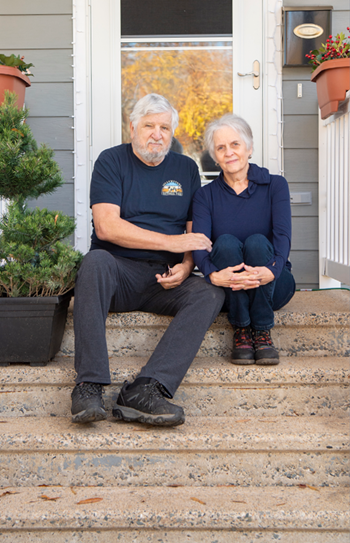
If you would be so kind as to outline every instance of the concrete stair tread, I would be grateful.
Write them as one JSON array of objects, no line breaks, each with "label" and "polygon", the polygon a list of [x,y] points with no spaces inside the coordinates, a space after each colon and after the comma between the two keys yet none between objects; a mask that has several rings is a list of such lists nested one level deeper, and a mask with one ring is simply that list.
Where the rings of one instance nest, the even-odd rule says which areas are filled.
[{"label": "concrete stair tread", "polygon": [[[292,325],[318,324],[322,326],[336,325],[350,323],[349,307],[350,305],[350,290],[331,290],[333,291],[303,292],[296,292],[291,301],[284,307],[280,310],[275,312],[275,326],[285,325],[294,326]],[[166,325],[171,321],[172,317],[164,316],[138,311],[118,313],[109,313],[107,320],[107,327],[136,326],[155,326]],[[228,322],[226,313],[220,313],[214,323],[213,326],[230,326]],[[74,301],[73,299],[70,308],[68,326],[72,324]]]},{"label": "concrete stair tread", "polygon": [[25,365],[13,365],[0,370],[0,539],[7,543],[69,543],[151,542],[238,543],[279,540],[284,543],[347,543],[350,529],[349,512],[349,406],[350,360],[349,356],[350,292],[346,291],[298,292],[290,303],[277,313],[273,338],[280,351],[281,363],[277,366],[236,366],[231,363],[232,331],[225,314],[221,314],[207,333],[200,350],[173,400],[185,408],[186,424],[175,428],[161,428],[117,421],[110,415],[120,385],[135,376],[153,351],[171,318],[137,312],[108,315],[107,336],[110,359],[112,386],[106,388],[105,398],[108,417],[106,421],[84,425],[72,424],[70,413],[70,395],[74,382],[74,341],[70,311],[61,354],[45,367],[36,368]]},{"label": "concrete stair tread", "polygon": [[137,423],[128,423],[116,421],[112,416],[105,421],[83,425],[72,423],[70,419],[65,417],[22,417],[11,419],[0,418],[0,449],[2,453],[31,451],[43,452],[48,451],[63,452],[74,451],[119,452],[125,451],[134,452],[154,451],[160,454],[169,451],[185,452],[192,451],[210,451],[214,453],[226,451],[311,451],[332,453],[349,450],[349,427],[348,418],[331,417],[248,417],[244,418],[228,417],[186,417],[186,424],[173,428],[156,428],[149,425],[145,426]]},{"label": "concrete stair tread", "polygon": [[[271,529],[293,530],[297,526],[298,530],[334,530],[339,531],[349,529],[349,488],[320,488],[304,485],[296,485],[290,488],[272,487],[236,487],[221,485],[210,487],[171,487],[171,482],[168,487],[121,488],[101,487],[39,487],[6,488],[1,499],[2,514],[0,520],[0,529],[6,533],[5,529],[67,529],[154,529],[166,528],[175,529],[239,529],[256,530]],[[78,503],[84,500],[94,500],[90,503]]]},{"label": "concrete stair tread", "polygon": [[[350,358],[333,356],[323,357],[308,356],[310,357],[282,357],[279,366],[246,366],[232,364],[231,359],[226,357],[201,357],[194,360],[183,381],[182,386],[188,384],[225,384],[237,386],[244,386],[255,385],[266,386],[280,384],[344,384],[350,384]],[[31,367],[25,364],[14,364],[1,369],[0,376],[0,386],[17,385],[23,386],[34,385],[55,384],[61,386],[74,386],[74,357],[58,356],[45,367]],[[126,356],[124,357],[110,357],[110,365],[112,384],[120,384],[136,375],[141,368],[147,361],[147,357]]]},{"label": "concrete stair tread", "polygon": [[[281,355],[286,356],[306,356],[323,357],[329,355],[349,356],[350,303],[350,290],[339,291],[303,292],[296,293],[291,302],[275,314],[275,326],[272,330],[272,338]],[[123,313],[109,313],[106,320],[106,336],[109,355],[121,357],[130,356],[150,356],[172,320],[171,316],[163,316],[136,311]],[[203,357],[230,357],[232,350],[232,327],[228,322],[226,313],[221,312],[206,334],[196,356]],[[61,347],[61,353],[68,356],[74,356],[74,349],[73,312],[69,311],[67,324]]]}]

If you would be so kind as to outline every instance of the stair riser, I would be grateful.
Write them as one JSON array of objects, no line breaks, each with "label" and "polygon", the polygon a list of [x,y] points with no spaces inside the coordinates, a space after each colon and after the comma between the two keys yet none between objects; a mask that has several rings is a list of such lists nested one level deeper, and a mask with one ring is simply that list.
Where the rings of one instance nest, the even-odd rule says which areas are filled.
[{"label": "stair riser", "polygon": [[[276,326],[272,332],[272,337],[276,346],[279,350],[281,356],[349,356],[350,333],[348,328],[344,326],[337,327],[333,326]],[[166,330],[165,326],[157,327],[126,327],[119,327],[107,328],[106,334],[109,356],[150,356]],[[210,356],[221,356],[230,357],[232,350],[232,328],[212,326],[208,331],[202,343],[197,356],[201,357]],[[74,356],[74,334],[71,326],[67,326],[61,346],[61,352],[66,355]]]},{"label": "stair riser", "polygon": [[[349,388],[344,385],[336,386],[332,385],[326,386],[313,385],[299,387],[295,385],[285,385],[277,387],[266,387],[262,384],[261,388],[253,387],[236,387],[224,385],[202,386],[181,385],[172,400],[183,407],[186,414],[193,416],[272,416],[283,415],[298,416],[305,415],[332,415],[343,416],[349,412]],[[37,416],[61,416],[70,417],[72,386],[34,386],[30,387],[12,386],[0,387],[0,417]],[[110,414],[117,397],[119,386],[106,387],[104,398],[107,410]]]},{"label": "stair riser", "polygon": [[349,461],[345,452],[338,451],[326,452],[312,452],[294,451],[290,452],[262,451],[227,451],[177,452],[167,451],[161,454],[157,451],[139,453],[135,452],[110,451],[104,452],[44,452],[3,453],[0,458],[0,486],[35,486],[40,485],[85,486],[89,485],[106,486],[135,486],[148,485],[167,486],[171,485],[192,486],[232,485],[251,486],[294,486],[300,484],[308,484],[312,486],[329,486],[334,487],[349,484]]},{"label": "stair riser", "polygon": [[53,543],[167,543],[182,543],[186,542],[193,543],[271,543],[321,543],[349,543],[349,533],[325,532],[316,533],[312,531],[299,530],[295,532],[274,531],[270,530],[239,531],[235,529],[211,531],[197,530],[166,530],[158,529],[154,531],[148,531],[143,529],[123,531],[117,529],[106,531],[81,531],[77,530],[61,531],[43,531],[35,532],[31,531],[11,532],[1,531],[0,535],[2,543],[42,543],[46,541]]}]

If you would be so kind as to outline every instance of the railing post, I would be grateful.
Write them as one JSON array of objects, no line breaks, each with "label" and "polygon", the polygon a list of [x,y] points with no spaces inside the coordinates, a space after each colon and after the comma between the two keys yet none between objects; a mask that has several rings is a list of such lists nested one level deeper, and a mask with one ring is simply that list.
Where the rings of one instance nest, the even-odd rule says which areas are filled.
[{"label": "railing post", "polygon": [[319,128],[318,132],[319,138],[318,161],[319,171],[318,180],[319,184],[318,191],[319,221],[319,289],[334,288],[340,288],[340,282],[325,275],[327,252],[327,234],[329,235],[329,231],[327,232],[327,226],[328,222],[327,211],[329,212],[329,206],[327,209],[327,198],[328,196],[327,183],[330,179],[330,171],[328,171],[330,164],[328,156],[330,142],[328,140],[327,128],[321,118],[319,109]]},{"label": "railing post", "polygon": [[342,283],[350,286],[350,254],[349,229],[350,200],[349,157],[350,153],[349,138],[350,92],[348,92],[346,100],[340,104],[339,111],[334,115],[323,121],[319,114],[319,288],[340,288]]}]

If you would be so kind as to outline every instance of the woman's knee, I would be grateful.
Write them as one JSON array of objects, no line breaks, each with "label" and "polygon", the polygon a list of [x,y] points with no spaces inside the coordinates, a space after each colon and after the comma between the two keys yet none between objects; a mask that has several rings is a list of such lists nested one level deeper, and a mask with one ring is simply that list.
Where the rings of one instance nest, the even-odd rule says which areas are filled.
[{"label": "woman's knee", "polygon": [[243,255],[242,251],[243,245],[241,241],[233,235],[229,234],[223,234],[217,238],[213,246],[212,251],[210,254],[211,259],[214,264],[221,268],[229,266],[233,266],[241,263]]},{"label": "woman's knee", "polygon": [[218,237],[214,244],[214,247],[218,247],[220,249],[224,250],[228,250],[232,248],[236,249],[237,247],[239,248],[243,246],[242,242],[235,236],[231,234],[222,234],[222,235]]},{"label": "woman's knee", "polygon": [[255,234],[250,236],[245,240],[243,249],[244,261],[247,264],[251,266],[263,266],[270,260],[274,253],[273,247],[271,243],[264,235],[260,234]]}]

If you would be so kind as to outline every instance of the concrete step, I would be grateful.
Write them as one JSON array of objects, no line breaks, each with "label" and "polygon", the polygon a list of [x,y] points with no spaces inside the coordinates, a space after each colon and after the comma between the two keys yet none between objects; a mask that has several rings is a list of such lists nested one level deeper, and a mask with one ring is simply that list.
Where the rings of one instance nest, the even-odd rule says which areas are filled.
[{"label": "concrete step", "polygon": [[[235,366],[227,357],[205,358],[198,357],[192,364],[173,400],[183,406],[187,415],[196,416],[242,416],[311,415],[327,415],[341,416],[349,411],[350,358],[332,357],[283,357],[279,366]],[[74,383],[73,359],[61,356],[43,368],[33,368],[26,365],[13,365],[1,369],[0,378],[0,413],[1,417],[44,416],[50,415],[70,417],[71,400],[70,396]],[[110,411],[115,402],[120,387],[125,380],[131,380],[145,363],[147,359],[139,357],[112,357],[110,361],[112,385],[105,388],[106,409]]]},{"label": "concrete step", "polygon": [[316,529],[319,531],[308,530],[294,530],[254,529],[245,528],[211,529],[205,530],[194,527],[187,529],[170,529],[158,528],[150,530],[138,527],[138,528],[123,529],[117,528],[113,529],[92,529],[86,530],[77,528],[57,531],[47,530],[27,530],[13,531],[8,530],[0,532],[2,543],[116,543],[216,543],[342,543],[349,543],[349,530],[326,530]]},{"label": "concrete step", "polygon": [[[72,424],[70,414],[70,393],[74,385],[72,317],[70,313],[60,356],[42,369],[18,364],[0,370],[0,540],[5,543],[115,543],[184,543],[251,543],[279,541],[283,543],[348,543],[350,533],[349,510],[349,410],[350,342],[350,291],[299,292],[287,306],[277,313],[273,336],[282,356],[280,365],[271,367],[236,366],[231,363],[232,331],[222,313],[208,332],[200,350],[173,400],[186,408],[186,424],[175,428],[157,428],[115,421],[110,412],[121,384],[133,378],[144,365],[171,319],[142,313],[110,314],[107,320],[107,335],[113,384],[106,388],[105,398],[109,416],[106,421],[87,425]],[[78,503],[92,497],[91,503]]]},{"label": "concrete step", "polygon": [[[0,518],[0,530],[2,541],[13,543],[17,541],[83,542],[153,542],[181,543],[185,541],[210,543],[221,542],[281,541],[285,543],[321,543],[329,542],[344,543],[348,541],[349,527],[348,489],[313,488],[305,487],[282,488],[278,487],[248,488],[220,487],[207,488],[180,487],[176,488],[97,488],[92,487],[76,488],[6,488],[7,494],[1,498],[2,514]],[[90,503],[78,503],[89,499],[94,501]],[[21,535],[25,536],[26,540],[16,539]],[[48,500],[42,496],[55,499]]]},{"label": "concrete step", "polygon": [[35,419],[31,417],[0,421],[0,483],[1,487],[14,486],[62,485],[67,486],[162,486],[175,485],[196,487],[221,485],[260,486],[294,486],[300,484],[308,484],[317,488],[349,485],[349,429],[348,418],[324,417],[285,417],[263,418],[254,417],[241,419],[226,417],[211,419],[204,417],[188,417],[185,425],[174,428],[159,428],[115,421],[112,417],[106,421],[87,425],[76,425],[66,418],[52,417]]},{"label": "concrete step", "polygon": [[[275,326],[272,332],[273,339],[282,356],[350,356],[350,290],[332,290],[330,291],[304,292],[297,292],[289,304],[275,313]],[[139,312],[118,314],[109,314],[106,324],[106,334],[109,352],[110,356],[150,356],[171,321],[171,317],[160,316]],[[232,328],[228,323],[226,314],[222,313],[218,317],[207,333],[198,353],[199,357],[218,356],[231,357],[232,345]],[[74,340],[72,311],[70,310],[61,349],[62,354],[74,356]]]}]

